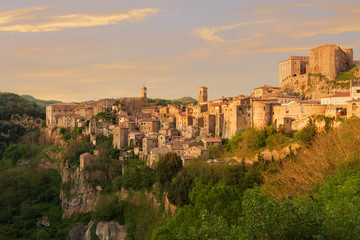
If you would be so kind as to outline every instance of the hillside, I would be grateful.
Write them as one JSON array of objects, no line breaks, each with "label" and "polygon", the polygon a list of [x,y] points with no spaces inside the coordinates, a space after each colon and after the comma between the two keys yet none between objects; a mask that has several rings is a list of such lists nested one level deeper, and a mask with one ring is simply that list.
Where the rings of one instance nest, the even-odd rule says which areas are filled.
[{"label": "hillside", "polygon": [[61,101],[53,100],[45,100],[37,99],[30,95],[22,95],[20,96],[30,101],[36,102],[36,103],[40,105],[45,106],[57,103],[61,103]]},{"label": "hillside", "polygon": [[0,120],[5,120],[9,121],[12,115],[15,114],[21,115],[25,114],[36,118],[37,117],[44,119],[45,117],[45,107],[41,106],[36,103],[32,101],[30,101],[16,94],[12,93],[10,93],[0,92]]},{"label": "hillside", "polygon": [[151,105],[157,105],[166,106],[169,104],[186,105],[194,103],[195,105],[197,102],[197,100],[191,97],[182,97],[182,98],[170,100],[168,99],[158,99],[160,98],[153,99],[149,98],[148,100],[148,104]]},{"label": "hillside", "polygon": [[0,158],[2,157],[5,150],[10,144],[16,144],[19,140],[27,131],[28,126],[22,126],[14,123],[10,121],[13,115],[17,115],[20,117],[26,115],[33,119],[45,119],[45,107],[41,106],[22,97],[16,94],[10,93],[0,93]]}]

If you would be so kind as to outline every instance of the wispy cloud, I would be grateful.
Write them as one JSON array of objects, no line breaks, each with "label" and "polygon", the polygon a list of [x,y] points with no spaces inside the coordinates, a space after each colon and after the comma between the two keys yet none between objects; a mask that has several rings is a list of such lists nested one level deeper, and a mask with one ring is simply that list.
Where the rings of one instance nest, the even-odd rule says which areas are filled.
[{"label": "wispy cloud", "polygon": [[38,11],[44,10],[50,7],[48,6],[41,6],[37,7],[34,7],[24,8],[8,11],[0,13],[0,25],[2,25],[13,22],[18,20],[29,19],[33,19],[34,17],[35,16],[28,15],[28,13]]},{"label": "wispy cloud", "polygon": [[[88,27],[109,25],[116,24],[123,21],[139,21],[145,19],[146,17],[154,15],[161,11],[160,9],[150,8],[145,8],[143,9],[135,9],[127,11],[122,13],[112,14],[77,14],[63,15],[51,17],[49,21],[39,23],[23,24],[16,24],[6,25],[0,26],[0,31],[11,32],[41,32],[60,31],[69,28],[73,28]],[[22,11],[15,16],[18,18],[22,18],[27,17]],[[24,13],[27,13],[34,10],[30,8]],[[41,8],[37,9],[37,7],[35,10],[42,10],[46,7]],[[14,18],[13,17],[11,22],[18,19]],[[9,24],[9,21],[5,22]]]},{"label": "wispy cloud", "polygon": [[17,56],[22,58],[26,58],[29,57],[34,54],[42,51],[48,49],[48,47],[40,47],[36,48],[31,48],[23,50],[17,53]]},{"label": "wispy cloud", "polygon": [[217,34],[218,32],[226,30],[230,30],[238,27],[241,26],[252,24],[253,23],[246,22],[242,22],[240,23],[233,24],[231,25],[227,25],[216,27],[206,27],[195,29],[193,32],[194,35],[205,40],[206,41],[213,43],[218,43],[225,42],[225,40],[218,35]]},{"label": "wispy cloud", "polygon": [[172,71],[175,69],[173,68],[168,66],[162,65],[158,65],[150,64],[148,61],[144,62],[138,61],[137,63],[133,62],[115,62],[104,64],[98,64],[93,66],[99,69],[110,69],[129,70],[135,70],[140,71],[138,70],[147,71]]},{"label": "wispy cloud", "polygon": [[53,51],[55,52],[62,52],[71,50],[79,48],[79,46],[67,46],[69,47],[58,48]]}]

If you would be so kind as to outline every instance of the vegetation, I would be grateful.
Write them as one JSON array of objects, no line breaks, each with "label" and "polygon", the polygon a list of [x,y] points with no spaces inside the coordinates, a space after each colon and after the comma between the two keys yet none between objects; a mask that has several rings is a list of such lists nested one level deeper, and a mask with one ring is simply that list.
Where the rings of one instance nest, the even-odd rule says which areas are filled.
[{"label": "vegetation", "polygon": [[61,103],[61,101],[51,100],[43,100],[37,99],[30,95],[21,95],[21,97],[30,101],[32,101],[38,104],[38,105],[45,106],[57,103]]},{"label": "vegetation", "polygon": [[157,99],[148,99],[148,104],[151,106],[155,105],[166,106],[170,104],[182,105],[186,105],[194,103],[195,104],[197,104],[197,100],[194,99],[190,97],[184,97],[182,98],[171,100],[155,98]]},{"label": "vegetation", "polygon": [[12,115],[14,114],[18,114],[21,116],[24,114],[35,117],[36,118],[38,117],[44,119],[45,117],[45,108],[38,105],[34,102],[32,102],[23,98],[16,94],[10,93],[1,93],[0,91],[0,120],[4,120],[9,121]]}]

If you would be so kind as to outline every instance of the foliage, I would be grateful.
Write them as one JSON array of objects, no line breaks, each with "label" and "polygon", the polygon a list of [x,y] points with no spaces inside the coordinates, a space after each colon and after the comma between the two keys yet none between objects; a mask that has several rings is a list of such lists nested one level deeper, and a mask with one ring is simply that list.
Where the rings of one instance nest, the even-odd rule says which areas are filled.
[{"label": "foliage", "polygon": [[225,148],[228,153],[244,158],[257,152],[265,147],[275,147],[282,144],[288,140],[281,133],[277,133],[277,131],[273,126],[269,126],[264,129],[259,130],[259,129],[250,128],[240,133],[237,133],[231,137],[227,144]]},{"label": "foliage", "polygon": [[174,152],[170,152],[163,155],[165,156],[160,157],[160,159],[157,165],[156,170],[159,182],[161,186],[166,188],[170,183],[171,182],[173,177],[181,170],[182,166],[182,161],[180,157],[175,153]]},{"label": "foliage", "polygon": [[124,213],[127,206],[127,204],[125,201],[119,200],[117,196],[113,194],[107,194],[105,195],[101,195],[98,201],[97,202],[95,210],[95,220],[98,221],[110,221],[115,220],[119,222],[120,224],[124,225],[125,223],[125,218]]},{"label": "foliage", "polygon": [[37,104],[41,106],[45,106],[57,103],[61,103],[61,101],[51,100],[43,100],[37,99],[32,96],[28,95],[21,95],[21,97],[30,101],[36,102]]},{"label": "foliage", "polygon": [[[61,222],[61,212],[59,195],[60,185],[60,175],[53,169],[41,171],[24,167],[15,167],[0,172],[0,190],[2,194],[0,196],[0,227],[3,231],[0,231],[0,239],[54,239],[59,236],[59,225]],[[36,227],[37,219],[43,216],[47,216],[52,226],[40,229]]]},{"label": "foliage", "polygon": [[124,173],[121,178],[121,185],[127,189],[139,190],[143,190],[150,189],[154,183],[155,182],[154,171],[150,168],[146,166],[145,162],[135,159],[130,159],[125,162],[125,169]]},{"label": "foliage", "polygon": [[25,114],[29,116],[31,116],[35,118],[40,117],[38,118],[45,118],[45,107],[42,107],[38,105],[34,102],[29,101],[23,98],[16,94],[10,93],[1,93],[0,91],[0,120],[5,120],[9,121],[12,115],[17,114],[21,116]]},{"label": "foliage", "polygon": [[190,97],[185,97],[181,98],[172,100],[162,99],[157,98],[155,99],[148,98],[148,103],[150,106],[154,106],[158,105],[162,106],[166,106],[170,104],[183,105],[193,104],[197,104],[197,100],[194,99]]},{"label": "foliage", "polygon": [[69,163],[75,166],[78,166],[79,164],[79,159],[80,155],[87,152],[92,153],[93,151],[93,145],[88,142],[79,141],[73,140],[71,140],[67,142],[68,143],[64,146],[63,155],[63,159],[69,161]]},{"label": "foliage", "polygon": [[294,138],[299,140],[307,146],[309,147],[315,138],[317,134],[317,128],[315,124],[315,122],[313,118],[309,118],[307,125],[302,129],[296,133],[295,134]]}]

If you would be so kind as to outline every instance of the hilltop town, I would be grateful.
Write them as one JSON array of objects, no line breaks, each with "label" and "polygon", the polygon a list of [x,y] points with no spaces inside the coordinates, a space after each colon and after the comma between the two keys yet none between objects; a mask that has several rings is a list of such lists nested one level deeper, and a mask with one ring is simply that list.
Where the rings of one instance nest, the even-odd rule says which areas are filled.
[{"label": "hilltop town", "polygon": [[181,157],[185,166],[187,160],[201,157],[206,159],[209,154],[208,147],[222,145],[222,138],[229,138],[235,134],[249,128],[262,129],[270,125],[287,132],[299,130],[304,127],[310,117],[321,115],[335,119],[356,116],[360,116],[360,74],[359,67],[360,61],[353,60],[353,49],[344,49],[335,45],[324,45],[310,50],[310,56],[291,56],[286,60],[279,62],[279,86],[273,86],[265,85],[254,89],[253,93],[248,96],[223,97],[219,99],[208,100],[209,90],[205,85],[198,88],[198,103],[186,105],[148,106],[147,89],[145,85],[141,90],[141,97],[134,98],[102,99],[94,102],[78,104],[72,103],[56,103],[46,107],[46,120],[49,136],[57,129],[73,129],[78,126],[84,128],[84,134],[90,135],[90,139],[95,145],[97,137],[113,135],[113,148],[122,149],[128,147],[133,148],[135,153],[150,166],[157,162],[160,156],[168,152],[174,152]]}]

